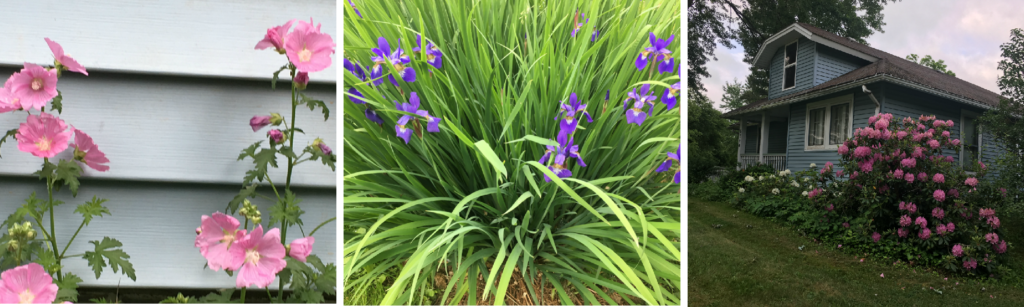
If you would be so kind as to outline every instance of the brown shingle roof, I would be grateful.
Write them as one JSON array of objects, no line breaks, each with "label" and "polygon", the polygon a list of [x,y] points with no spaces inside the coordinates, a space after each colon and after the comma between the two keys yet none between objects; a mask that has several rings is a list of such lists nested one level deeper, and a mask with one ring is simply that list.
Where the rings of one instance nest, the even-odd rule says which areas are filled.
[{"label": "brown shingle roof", "polygon": [[857,51],[879,58],[875,62],[808,89],[773,99],[764,99],[734,110],[722,115],[727,117],[773,104],[788,99],[874,76],[885,75],[913,83],[936,90],[994,107],[998,105],[1001,95],[968,82],[885,52],[804,23],[797,24],[816,35]]}]

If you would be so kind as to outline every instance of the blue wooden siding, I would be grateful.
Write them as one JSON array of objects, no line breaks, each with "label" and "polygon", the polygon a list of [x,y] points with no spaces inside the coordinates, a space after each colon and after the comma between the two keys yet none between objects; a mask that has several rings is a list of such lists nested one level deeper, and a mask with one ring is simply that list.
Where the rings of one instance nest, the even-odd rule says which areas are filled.
[{"label": "blue wooden siding", "polygon": [[794,87],[783,91],[782,87],[784,67],[783,63],[785,51],[785,47],[777,49],[771,61],[769,72],[770,79],[769,84],[768,98],[775,98],[807,89],[814,86],[815,47],[815,43],[805,38],[800,38],[797,47],[797,64]]},{"label": "blue wooden siding", "polygon": [[823,45],[816,45],[815,48],[816,59],[814,63],[814,80],[813,85],[818,85],[856,69],[869,64],[868,62]]},{"label": "blue wooden siding", "polygon": [[811,163],[816,163],[819,167],[828,161],[835,163],[839,161],[838,151],[804,151],[804,145],[806,114],[806,108],[807,104],[854,93],[853,129],[866,127],[868,118],[874,114],[875,104],[858,88],[837,93],[790,105],[790,119],[789,128],[787,168],[794,172],[807,169]]},{"label": "blue wooden siding", "polygon": [[[981,115],[982,110],[971,107],[958,102],[928,94],[918,91],[895,85],[885,84],[884,103],[882,113],[892,113],[895,118],[901,119],[907,117],[917,119],[922,115],[935,115],[937,119],[944,120],[954,120],[954,127],[950,130],[952,138],[959,138],[962,125],[961,120],[961,109],[969,109]],[[954,150],[943,150],[943,155],[953,156],[955,161],[959,162],[959,154]]]},{"label": "blue wooden siding", "polygon": [[988,168],[989,172],[987,176],[990,178],[997,178],[1000,174],[999,169],[995,163],[1006,151],[1005,146],[996,140],[994,136],[985,133],[985,129],[983,127],[981,136],[982,142],[981,151],[982,161]]}]

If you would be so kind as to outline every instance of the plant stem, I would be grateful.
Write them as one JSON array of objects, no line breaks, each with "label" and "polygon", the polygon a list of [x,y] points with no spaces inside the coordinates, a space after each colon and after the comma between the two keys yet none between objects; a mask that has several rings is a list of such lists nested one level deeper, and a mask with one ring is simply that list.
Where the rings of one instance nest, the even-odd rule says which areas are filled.
[{"label": "plant stem", "polygon": [[240,296],[241,302],[241,303],[245,303],[245,299],[246,293],[247,288],[243,288],[242,287]]},{"label": "plant stem", "polygon": [[[60,259],[57,255],[58,245],[57,247],[55,232],[55,222],[53,206],[54,203],[53,198],[53,183],[52,176],[48,176],[47,181],[48,198],[49,198],[48,204],[48,208],[50,219],[50,232],[51,250],[56,260],[57,270],[57,277],[58,281],[62,282],[63,278],[60,267]],[[44,165],[49,163],[48,158],[44,158]]]},{"label": "plant stem", "polygon": [[85,224],[85,223],[84,219],[74,234],[65,247],[62,251],[60,255],[57,259],[62,259],[68,248],[73,241],[77,236]]},{"label": "plant stem", "polygon": [[[296,94],[297,85],[294,81],[295,73],[293,69],[292,74],[291,102],[292,106],[291,113],[291,129],[289,129],[289,146],[294,152],[294,135],[296,127],[296,118],[295,120],[297,104]],[[286,177],[286,183],[285,188],[286,194],[290,189],[290,183],[292,175],[292,171],[294,166],[293,159],[289,157],[288,160],[288,167]],[[281,225],[281,243],[285,245],[287,232],[287,222],[282,220]],[[283,299],[284,280],[283,279],[279,281],[279,293],[278,298]],[[280,200],[280,195],[277,196]]]}]

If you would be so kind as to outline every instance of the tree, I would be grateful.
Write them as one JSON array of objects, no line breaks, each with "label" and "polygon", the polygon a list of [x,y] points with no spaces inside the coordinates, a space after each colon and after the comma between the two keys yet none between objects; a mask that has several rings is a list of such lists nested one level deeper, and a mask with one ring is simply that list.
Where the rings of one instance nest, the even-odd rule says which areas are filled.
[{"label": "tree", "polygon": [[998,63],[998,68],[1002,73],[997,82],[1003,96],[998,107],[988,111],[979,119],[988,132],[1001,144],[1007,149],[997,162],[996,168],[1000,169],[1000,175],[997,182],[998,186],[1005,188],[1009,194],[1008,198],[1018,203],[1024,201],[1024,157],[1020,154],[1024,147],[1024,122],[1021,117],[1024,112],[1024,59],[1024,34],[1020,28],[1011,30],[1010,42],[1000,45],[1003,59]]},{"label": "tree", "polygon": [[748,104],[744,96],[744,94],[750,91],[746,84],[747,83],[742,83],[738,80],[734,79],[733,84],[726,81],[726,85],[723,86],[723,94],[721,107],[728,111],[734,110]]},{"label": "tree", "polygon": [[914,62],[941,72],[955,77],[957,75],[955,73],[947,69],[947,65],[944,64],[944,60],[937,60],[933,59],[930,55],[927,55],[923,58],[919,59],[917,54],[911,54],[905,57],[908,60]]},{"label": "tree", "polygon": [[[699,182],[705,180],[714,170],[716,166],[729,167],[735,166],[738,148],[738,134],[728,129],[732,121],[721,117],[722,113],[713,107],[712,102],[701,93],[693,89],[688,89],[688,152],[687,156],[688,170],[688,182]],[[701,127],[695,130],[694,127]]]},{"label": "tree", "polygon": [[698,1],[690,0],[688,7],[688,89],[696,89],[700,91],[705,91],[701,79],[710,76],[707,70],[706,65],[710,59],[717,60],[714,56],[714,51],[717,44],[721,44],[729,48],[733,48],[732,40],[735,32],[725,25],[731,22],[731,18],[720,8],[723,4],[716,0],[702,0]]}]

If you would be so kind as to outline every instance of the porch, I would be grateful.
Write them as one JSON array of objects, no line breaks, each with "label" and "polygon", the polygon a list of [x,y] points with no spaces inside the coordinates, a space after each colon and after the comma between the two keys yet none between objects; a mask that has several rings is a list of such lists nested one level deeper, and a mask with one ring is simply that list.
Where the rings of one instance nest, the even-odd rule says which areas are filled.
[{"label": "porch", "polygon": [[783,170],[787,168],[787,155],[784,153],[774,153],[772,154],[766,154],[762,156],[758,154],[741,154],[739,158],[739,168],[745,168],[759,163],[771,165],[775,170]]},{"label": "porch", "polygon": [[767,164],[778,170],[783,170],[788,167],[787,154],[789,117],[784,108],[774,108],[757,113],[744,115],[738,118],[740,127],[739,136],[738,169],[746,168],[756,164]]}]

